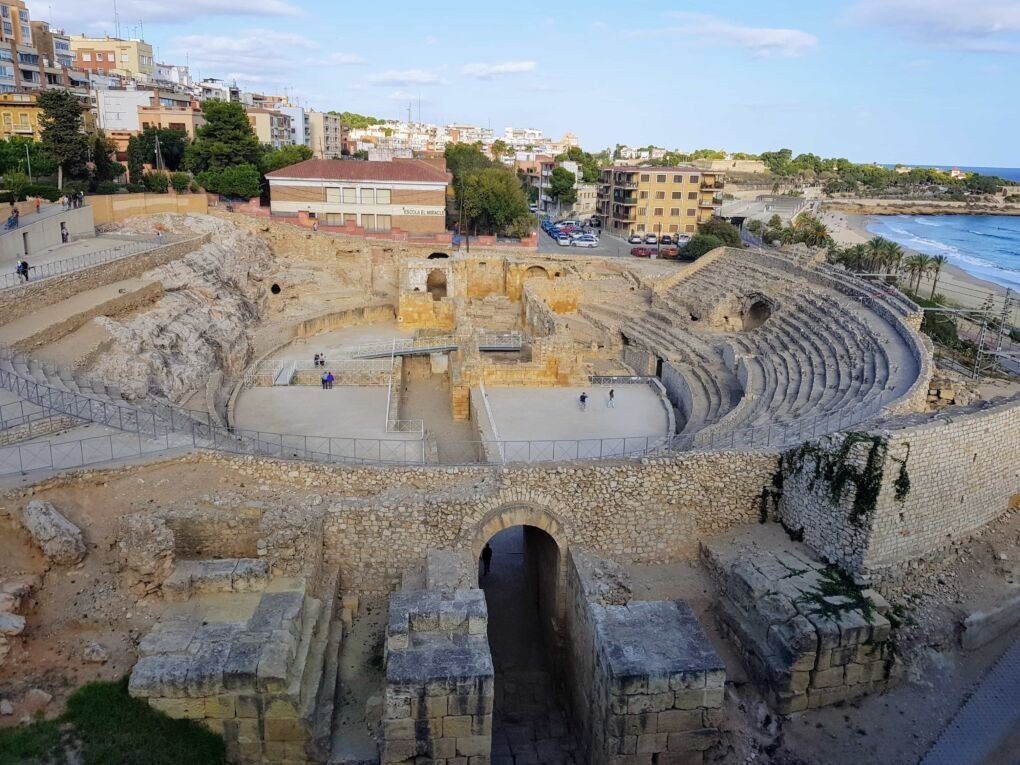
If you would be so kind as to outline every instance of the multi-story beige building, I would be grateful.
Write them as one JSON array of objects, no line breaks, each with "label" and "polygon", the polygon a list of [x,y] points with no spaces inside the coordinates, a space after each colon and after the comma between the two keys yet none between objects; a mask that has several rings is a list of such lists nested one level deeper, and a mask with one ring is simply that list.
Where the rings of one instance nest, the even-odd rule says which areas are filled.
[{"label": "multi-story beige building", "polygon": [[153,103],[147,106],[138,106],[138,117],[141,130],[152,127],[184,130],[192,141],[196,138],[196,129],[206,124],[201,108],[196,101],[186,105],[168,105],[153,98]]},{"label": "multi-story beige building", "polygon": [[53,30],[44,22],[32,22],[24,0],[0,0],[0,93],[27,94],[46,88],[63,88],[75,94],[85,103],[88,99],[89,84],[87,73],[74,70],[67,36]]},{"label": "multi-story beige building", "polygon": [[274,110],[251,108],[247,108],[248,119],[260,143],[271,146],[274,150],[286,146],[293,145],[294,141],[290,116]]},{"label": "multi-story beige building", "polygon": [[597,207],[597,197],[599,185],[594,183],[589,184],[585,183],[579,183],[575,186],[577,197],[573,210],[574,215],[587,218],[592,216],[596,213]]},{"label": "multi-story beige building", "polygon": [[697,230],[698,224],[710,219],[721,207],[723,199],[724,176],[721,172],[703,171],[693,167],[623,166],[603,167],[598,193],[596,211],[604,231],[623,237],[635,233],[664,233],[693,235]]},{"label": "multi-story beige building", "polygon": [[83,35],[70,35],[70,44],[75,56],[75,68],[102,74],[155,76],[156,71],[152,46],[142,40],[105,37],[91,37]]},{"label": "multi-story beige building", "polygon": [[351,160],[312,159],[268,173],[272,215],[312,215],[326,226],[356,226],[370,232],[401,231],[416,235],[442,234],[445,230],[446,196],[451,177],[439,164],[415,159],[397,159],[379,162]]},{"label": "multi-story beige building", "polygon": [[324,159],[339,159],[342,155],[345,130],[340,116],[335,114],[313,111],[307,112],[309,133],[309,146],[312,150],[315,158]]}]

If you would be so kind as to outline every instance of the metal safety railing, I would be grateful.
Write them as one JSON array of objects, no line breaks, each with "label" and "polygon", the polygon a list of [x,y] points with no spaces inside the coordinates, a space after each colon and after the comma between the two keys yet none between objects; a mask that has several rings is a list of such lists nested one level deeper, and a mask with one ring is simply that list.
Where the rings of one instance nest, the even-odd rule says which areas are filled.
[{"label": "metal safety railing", "polygon": [[146,238],[133,240],[121,246],[109,248],[65,259],[30,267],[27,280],[19,273],[8,273],[0,275],[0,290],[4,290],[35,283],[49,278],[79,271],[93,266],[111,262],[130,256],[154,250],[171,243],[165,239]]}]

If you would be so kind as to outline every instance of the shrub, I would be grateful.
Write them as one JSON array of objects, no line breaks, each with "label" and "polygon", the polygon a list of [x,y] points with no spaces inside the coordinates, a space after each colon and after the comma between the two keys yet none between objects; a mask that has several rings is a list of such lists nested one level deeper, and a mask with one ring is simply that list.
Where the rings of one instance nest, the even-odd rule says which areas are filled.
[{"label": "shrub", "polygon": [[250,165],[240,165],[226,168],[220,171],[207,171],[199,174],[196,179],[200,185],[210,192],[222,195],[250,199],[261,195],[261,175],[258,169]]},{"label": "shrub", "polygon": [[198,183],[193,180],[190,184],[189,189],[190,193],[201,193],[201,188]]},{"label": "shrub", "polygon": [[114,181],[102,181],[97,183],[94,193],[100,195],[110,195],[118,193],[122,187]]},{"label": "shrub", "polygon": [[156,193],[167,193],[170,181],[166,174],[160,173],[145,173],[142,177],[143,184],[146,190]]},{"label": "shrub", "polygon": [[719,247],[724,246],[724,242],[716,236],[698,233],[685,246],[681,248],[679,253],[680,257],[691,260],[695,260],[710,251]]},{"label": "shrub", "polygon": [[170,183],[177,193],[184,193],[189,190],[192,183],[192,180],[190,174],[185,172],[175,172],[170,174]]},{"label": "shrub", "polygon": [[125,187],[129,193],[142,193],[147,189],[142,184],[134,183],[127,183]]},{"label": "shrub", "polygon": [[65,190],[63,191],[53,186],[35,184],[31,184],[24,187],[24,197],[33,197],[38,196],[53,202],[59,200],[64,193],[72,193],[68,190],[69,184],[65,185]]}]

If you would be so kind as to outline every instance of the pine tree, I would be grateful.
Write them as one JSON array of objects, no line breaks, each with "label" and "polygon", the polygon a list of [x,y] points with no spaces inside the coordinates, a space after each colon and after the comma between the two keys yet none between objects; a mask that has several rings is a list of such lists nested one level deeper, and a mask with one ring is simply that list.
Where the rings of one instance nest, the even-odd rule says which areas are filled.
[{"label": "pine tree", "polygon": [[36,102],[43,109],[39,121],[41,129],[41,143],[44,151],[57,166],[58,180],[58,188],[63,188],[63,180],[65,173],[70,177],[84,177],[88,149],[88,140],[83,130],[83,105],[74,95],[67,91],[54,89],[41,91],[36,98]]}]

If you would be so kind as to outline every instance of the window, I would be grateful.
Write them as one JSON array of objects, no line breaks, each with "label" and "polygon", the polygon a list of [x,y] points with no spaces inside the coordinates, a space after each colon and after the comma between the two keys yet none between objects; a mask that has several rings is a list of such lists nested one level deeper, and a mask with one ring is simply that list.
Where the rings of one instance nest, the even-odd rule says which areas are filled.
[{"label": "window", "polygon": [[645,183],[649,182],[650,178],[650,174],[641,174],[640,177],[640,181],[644,183]]},{"label": "window", "polygon": [[87,52],[84,52],[80,55],[82,55],[82,60],[86,62],[91,62],[92,58],[91,53]]},{"label": "window", "polygon": [[344,187],[342,193],[343,204],[357,204],[357,192],[355,188],[351,187]]},{"label": "window", "polygon": [[679,200],[682,199],[682,192],[675,191],[671,193],[671,199],[675,200]]},{"label": "window", "polygon": [[112,63],[116,63],[116,58],[114,53],[111,52],[107,54],[107,58],[108,62]]},{"label": "window", "polygon": [[343,226],[343,218],[340,214],[334,213],[327,213],[325,217],[326,225],[329,226]]},{"label": "window", "polygon": [[670,217],[679,217],[680,215],[680,208],[670,208]]},{"label": "window", "polygon": [[29,125],[29,118],[27,113],[19,113],[19,119],[21,126],[26,127]]},{"label": "window", "polygon": [[695,216],[696,214],[696,209],[688,208],[686,212],[687,216]]},{"label": "window", "polygon": [[29,25],[25,24],[21,24],[21,32],[22,42],[27,45],[31,45],[32,43],[31,30]]},{"label": "window", "polygon": [[696,200],[698,197],[698,192],[694,191],[690,192],[688,192],[688,199],[691,200]]},{"label": "window", "polygon": [[4,19],[10,18],[9,7],[3,4],[0,8],[0,13]]},{"label": "window", "polygon": [[0,48],[0,61],[7,61],[9,62],[13,61],[13,57],[12,53],[10,49],[4,48]]},{"label": "window", "polygon": [[19,52],[19,62],[24,64],[37,65],[38,63],[38,55],[32,54],[23,53]]},{"label": "window", "polygon": [[[13,27],[11,23],[7,21],[3,21],[3,29],[5,37],[9,38],[13,37]],[[5,6],[0,6],[1,7]]]},{"label": "window", "polygon": [[377,204],[391,204],[391,189],[376,189],[376,200]]},{"label": "window", "polygon": [[362,188],[361,191],[361,202],[364,204],[375,204],[375,190]]},{"label": "window", "polygon": [[120,59],[122,63],[128,63],[129,61],[129,54],[127,53],[121,53],[121,55]]},{"label": "window", "polygon": [[26,24],[29,23],[29,15],[27,10],[20,9],[19,12],[19,17],[21,22]]},{"label": "window", "polygon": [[348,213],[344,215],[344,225],[357,225],[357,215],[352,213]]},{"label": "window", "polygon": [[341,202],[341,189],[338,187],[326,187],[326,202],[334,204]]},{"label": "window", "polygon": [[665,199],[665,192],[663,191],[657,191],[655,194],[655,199],[659,200],[664,199]]},{"label": "window", "polygon": [[391,228],[391,216],[381,214],[376,216],[376,229],[380,231],[389,231]]},{"label": "window", "polygon": [[683,176],[679,174],[674,174],[672,177],[672,182],[675,184],[681,184],[683,181]]},{"label": "window", "polygon": [[361,214],[361,226],[367,230],[375,230],[375,214]]},{"label": "window", "polygon": [[647,199],[648,195],[648,192],[643,190],[639,192],[639,199]]},{"label": "window", "polygon": [[697,175],[693,175],[691,176],[690,177],[690,183],[695,184],[699,182],[699,176]]},{"label": "window", "polygon": [[685,227],[685,231],[689,233],[691,233],[695,231],[695,226],[692,224],[687,224]]},{"label": "window", "polygon": [[654,208],[653,212],[653,216],[660,217],[663,215],[663,208]]},{"label": "window", "polygon": [[678,232],[679,228],[680,227],[676,224],[670,224],[669,227],[668,231],[672,233],[674,232]]},{"label": "window", "polygon": [[656,182],[659,183],[666,183],[667,179],[667,178],[666,174],[658,174],[656,177]]}]

